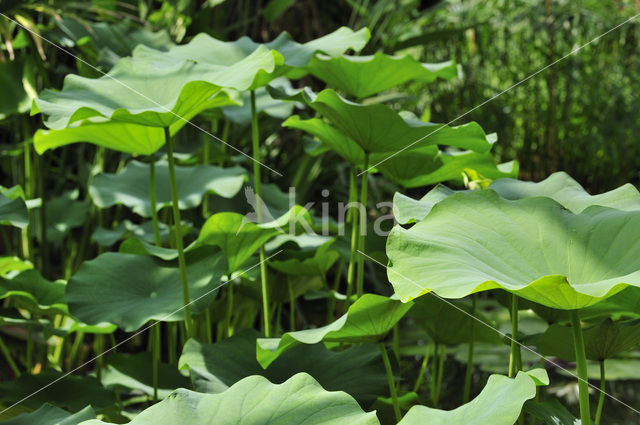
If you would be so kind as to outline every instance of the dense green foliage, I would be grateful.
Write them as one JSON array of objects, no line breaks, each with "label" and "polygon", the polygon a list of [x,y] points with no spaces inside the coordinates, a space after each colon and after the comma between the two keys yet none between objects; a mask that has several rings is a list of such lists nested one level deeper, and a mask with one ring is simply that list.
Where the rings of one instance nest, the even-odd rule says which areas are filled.
[{"label": "dense green foliage", "polygon": [[[640,193],[638,189],[636,21],[639,2],[503,1],[302,1],[50,2],[0,2],[0,411],[1,424],[392,424],[567,425],[636,424],[640,365]],[[570,56],[563,56],[623,22],[595,43]],[[521,86],[500,92],[532,74]]]}]

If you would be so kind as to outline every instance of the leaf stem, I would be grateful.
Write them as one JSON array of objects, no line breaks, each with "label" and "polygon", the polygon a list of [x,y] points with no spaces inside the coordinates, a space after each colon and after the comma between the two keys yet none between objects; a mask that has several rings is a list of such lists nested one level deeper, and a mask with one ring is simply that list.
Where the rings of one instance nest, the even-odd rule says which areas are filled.
[{"label": "leaf stem", "polygon": [[600,361],[600,391],[599,398],[596,412],[595,421],[595,425],[599,425],[603,408],[605,397],[606,386],[605,363],[604,359]]},{"label": "leaf stem", "polygon": [[515,377],[519,369],[518,364],[519,353],[520,347],[517,341],[518,329],[518,298],[516,294],[512,294],[511,303],[511,325],[512,323],[510,352],[508,377],[512,378]]},{"label": "leaf stem", "polygon": [[421,385],[424,378],[425,373],[431,354],[433,343],[430,342],[428,346],[419,372],[418,377],[414,385],[413,392],[417,393],[419,390]]},{"label": "leaf stem", "polygon": [[288,274],[287,276],[287,280],[289,300],[289,332],[295,331],[295,300],[291,278]]},{"label": "leaf stem", "polygon": [[[255,90],[251,90],[251,106],[252,142],[253,158],[254,184],[256,193],[257,201],[255,206],[258,223],[261,224],[263,219],[262,204],[261,178],[259,142],[259,136],[258,117],[256,107],[256,101]],[[266,257],[264,247],[262,245],[259,250],[262,300],[264,327],[264,331],[266,338],[270,337],[269,311],[268,292],[266,263],[265,261]]]},{"label": "leaf stem", "polygon": [[161,340],[160,323],[161,322],[157,322],[153,325],[151,334],[152,342],[152,352],[153,384],[153,401],[155,404],[158,400],[158,367],[160,359]]},{"label": "leaf stem", "polygon": [[353,207],[358,202],[357,186],[356,182],[357,172],[356,167],[352,165],[350,173],[349,194],[349,201],[350,207],[348,210],[348,216],[350,219],[352,228],[351,237],[350,256],[347,274],[347,282],[345,306],[345,310],[349,308],[351,295],[353,290],[353,284],[356,268],[356,255],[358,239],[358,208]]},{"label": "leaf stem", "polygon": [[[475,325],[475,320],[472,320],[470,329],[471,337],[468,348],[468,352],[467,365],[465,377],[465,382],[463,394],[463,403],[467,403],[470,398],[473,367],[474,348],[476,332]],[[472,309],[471,314],[475,317],[477,306],[477,294],[472,294]]]},{"label": "leaf stem", "polygon": [[580,320],[578,314],[578,310],[571,310],[571,322],[573,331],[574,345],[576,357],[576,364],[578,377],[581,423],[586,424],[591,424],[590,413],[589,398],[588,387],[589,389],[586,356],[583,335]]},{"label": "leaf stem", "polygon": [[158,218],[157,211],[157,200],[156,183],[155,162],[153,156],[151,156],[151,160],[149,164],[149,170],[150,180],[149,184],[150,192],[150,205],[152,222],[155,242],[156,246],[161,247],[161,241]]},{"label": "leaf stem", "polygon": [[226,296],[227,294],[226,301],[227,301],[225,317],[225,337],[229,338],[233,335],[232,320],[233,308],[234,302],[233,297],[234,295],[233,282],[231,282],[227,285],[226,292]]},{"label": "leaf stem", "polygon": [[11,356],[11,354],[9,350],[4,343],[4,342],[0,336],[0,349],[2,352],[15,376],[17,377],[21,376],[20,370],[19,369]]},{"label": "leaf stem", "polygon": [[382,357],[384,364],[387,376],[390,393],[392,400],[395,417],[398,422],[401,420],[401,413],[398,400],[398,397],[395,385],[393,373],[390,362],[387,352],[386,348],[383,342],[380,342],[380,346]]},{"label": "leaf stem", "polygon": [[170,130],[167,126],[164,130],[167,151],[172,202],[173,214],[175,230],[175,239],[178,256],[182,287],[183,299],[184,320],[186,331],[188,337],[192,337],[192,325],[189,305],[190,301],[186,262],[183,246],[180,212],[178,200],[178,192],[175,169],[175,162],[173,152],[173,140],[170,134]]},{"label": "leaf stem", "polygon": [[367,228],[367,201],[368,179],[368,166],[369,154],[365,151],[364,158],[364,170],[362,176],[360,201],[363,211],[361,214],[359,224],[359,235],[358,248],[361,253],[358,257],[357,270],[357,298],[361,297],[363,293],[364,277],[364,262],[365,258],[362,253],[365,251],[365,239]]}]

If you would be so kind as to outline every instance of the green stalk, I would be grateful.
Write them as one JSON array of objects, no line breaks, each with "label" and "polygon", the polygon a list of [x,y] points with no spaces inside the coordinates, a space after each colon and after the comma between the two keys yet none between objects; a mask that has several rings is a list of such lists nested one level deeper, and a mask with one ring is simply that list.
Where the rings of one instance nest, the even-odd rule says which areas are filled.
[{"label": "green stalk", "polygon": [[190,303],[189,291],[185,256],[183,246],[180,212],[178,201],[178,191],[175,170],[175,162],[173,154],[173,140],[170,134],[169,127],[164,129],[167,150],[173,211],[175,231],[175,240],[178,253],[179,265],[181,276],[184,311],[185,318],[184,320],[187,337],[192,337],[192,326],[189,303]]},{"label": "green stalk", "polygon": [[[256,105],[255,91],[251,89],[252,139],[254,182],[257,200],[256,205],[256,212],[258,223],[262,223],[262,213],[261,170],[259,144],[259,136],[258,119]],[[266,258],[264,247],[262,245],[259,250],[262,300],[264,327],[264,331],[266,338],[270,337],[269,311],[267,273],[265,258]]]},{"label": "green stalk", "polygon": [[19,369],[11,356],[11,354],[1,337],[0,338],[0,352],[1,350],[15,376],[17,377],[21,376],[20,370]]},{"label": "green stalk", "polygon": [[595,421],[595,425],[600,425],[600,421],[604,403],[605,398],[606,384],[605,367],[605,363],[604,359],[600,361],[600,391],[598,403],[596,412]]},{"label": "green stalk", "polygon": [[590,416],[589,395],[588,391],[589,387],[588,381],[587,364],[583,335],[580,321],[577,310],[571,310],[571,322],[573,331],[574,345],[576,357],[576,363],[578,378],[579,390],[580,412],[581,423],[586,424],[590,424],[591,422]]},{"label": "green stalk", "polygon": [[[350,258],[348,267],[347,278],[346,298],[345,305],[345,310],[349,308],[351,294],[353,289],[353,283],[355,275],[356,265],[356,255],[358,239],[358,214],[359,210],[352,206],[348,211],[348,216],[350,219],[352,227],[351,240]],[[349,204],[357,204],[357,186],[356,182],[357,172],[356,168],[352,165],[350,175]]]},{"label": "green stalk", "polygon": [[231,281],[227,287],[227,302],[225,320],[225,334],[227,338],[231,337],[233,334],[232,324],[233,304],[234,303],[233,296],[233,284]]},{"label": "green stalk", "polygon": [[[474,348],[475,338],[475,320],[472,319],[470,333],[471,331],[471,339],[469,343],[467,365],[465,377],[465,384],[463,394],[463,403],[467,403],[470,398],[471,386],[473,367]],[[477,306],[477,294],[472,294],[472,309],[471,314],[475,319],[475,315]]]},{"label": "green stalk", "polygon": [[508,375],[511,379],[517,374],[518,368],[518,362],[520,347],[517,342],[518,326],[518,298],[516,294],[512,294],[511,307],[511,320],[512,324],[511,341],[510,349],[509,368]]},{"label": "green stalk", "polygon": [[178,343],[177,345],[178,333],[177,324],[174,322],[168,322],[167,327],[168,355],[169,355],[168,359],[170,364],[177,364],[177,359]]},{"label": "green stalk", "polygon": [[[24,180],[23,185],[26,198],[31,200],[32,196],[31,185],[32,184],[31,161],[30,144],[27,139],[23,143],[24,165]],[[25,226],[21,231],[23,258],[28,260],[30,253],[28,227]],[[25,133],[23,137],[28,136]]]},{"label": "green stalk", "polygon": [[27,344],[26,363],[27,375],[32,373],[33,341],[33,325],[31,322],[28,326],[27,337]]},{"label": "green stalk", "polygon": [[441,350],[438,356],[438,371],[437,375],[436,394],[436,405],[439,401],[442,386],[443,376],[444,365],[446,357],[446,346],[441,344],[440,350]]},{"label": "green stalk", "polygon": [[430,342],[428,346],[423,360],[418,377],[414,385],[413,392],[416,393],[418,392],[423,381],[425,373],[429,360],[431,356],[432,345]]},{"label": "green stalk", "polygon": [[213,341],[212,340],[212,335],[213,331],[211,321],[211,313],[209,307],[207,307],[204,313],[204,318],[205,324],[204,328],[206,333],[205,338],[205,342],[209,343],[210,345]]},{"label": "green stalk", "polygon": [[287,276],[288,291],[289,297],[289,332],[295,331],[295,300],[290,276]]},{"label": "green stalk", "polygon": [[329,323],[333,321],[335,316],[335,304],[336,299],[335,294],[338,292],[341,278],[342,271],[344,266],[344,260],[340,257],[334,279],[333,288],[333,293],[331,297],[328,301],[327,316],[327,322]]},{"label": "green stalk", "polygon": [[67,370],[69,371],[73,370],[76,360],[78,352],[83,340],[84,336],[83,332],[77,331],[69,355],[67,362]]},{"label": "green stalk", "polygon": [[156,246],[161,247],[161,241],[158,218],[157,211],[157,200],[156,183],[155,162],[153,156],[151,156],[150,166],[149,170],[150,178],[150,183],[149,181],[150,192],[151,214],[154,236]]},{"label": "green stalk", "polygon": [[152,353],[153,383],[153,401],[155,404],[158,400],[158,366],[160,361],[161,339],[161,333],[160,322],[156,322],[152,327],[151,337],[152,339]]},{"label": "green stalk", "polygon": [[359,226],[360,230],[358,245],[358,248],[361,253],[358,257],[357,270],[358,268],[357,277],[357,298],[361,297],[363,293],[364,277],[364,262],[365,258],[363,254],[365,250],[365,238],[367,227],[367,213],[366,209],[367,205],[368,175],[368,166],[369,154],[365,151],[364,158],[364,170],[362,175],[361,188],[360,202],[364,211],[360,218]]},{"label": "green stalk", "polygon": [[381,341],[380,346],[381,352],[387,376],[389,388],[392,400],[395,417],[398,422],[401,420],[401,413],[398,400],[398,397],[395,385],[394,378],[390,362],[385,345]]},{"label": "green stalk", "polygon": [[94,356],[100,356],[96,358],[95,367],[96,377],[100,382],[101,380],[104,358],[104,357],[99,355],[104,352],[104,342],[103,335],[97,334],[94,337],[95,341],[94,342]]}]

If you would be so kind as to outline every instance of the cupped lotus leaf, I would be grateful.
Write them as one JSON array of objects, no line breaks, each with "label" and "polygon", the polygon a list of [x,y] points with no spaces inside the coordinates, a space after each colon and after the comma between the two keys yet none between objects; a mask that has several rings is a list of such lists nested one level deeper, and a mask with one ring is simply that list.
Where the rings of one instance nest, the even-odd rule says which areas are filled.
[{"label": "cupped lotus leaf", "polygon": [[350,56],[346,55],[335,57],[319,54],[315,55],[305,68],[313,75],[339,91],[361,98],[367,97],[412,80],[426,83],[430,83],[439,78],[446,80],[454,79],[458,75],[456,63],[452,61],[431,64],[427,63],[421,63],[409,55],[401,56],[391,56],[379,52],[370,56]]},{"label": "cupped lotus leaf", "polygon": [[[177,261],[166,262],[152,256],[117,253],[105,253],[92,260],[84,262],[67,283],[66,298],[71,314],[89,325],[104,322],[112,323],[128,332],[136,330],[149,320],[179,321],[184,319],[182,292],[180,284],[180,272]],[[191,302],[190,309],[196,315],[211,303],[216,294],[214,290],[220,283],[220,279],[226,270],[226,263],[223,256],[219,251],[204,247],[187,253],[187,272]]]},{"label": "cupped lotus leaf", "polygon": [[256,224],[241,214],[230,212],[225,212],[214,214],[205,222],[197,239],[197,245],[214,245],[220,247],[227,259],[229,273],[236,271],[265,243],[276,235],[284,233],[299,222],[311,223],[311,218],[307,210],[299,206],[294,206],[285,214],[277,219],[261,224]]},{"label": "cupped lotus leaf", "polygon": [[505,199],[521,199],[529,197],[542,196],[552,198],[569,210],[578,214],[588,207],[594,205],[604,206],[626,211],[635,211],[640,210],[640,192],[632,185],[628,183],[613,190],[597,195],[590,195],[581,185],[565,172],[557,172],[538,183],[521,181],[509,178],[501,179],[492,182],[490,188],[496,191]]},{"label": "cupped lotus leaf", "polygon": [[472,340],[482,342],[502,344],[502,336],[484,315],[477,311],[473,313],[471,308],[466,304],[459,302],[440,299],[434,296],[425,296],[414,300],[414,307],[408,312],[408,317],[413,318],[419,326],[423,327],[431,338],[437,343],[449,345],[456,345],[468,342]]},{"label": "cupped lotus leaf", "polygon": [[[337,425],[370,425],[379,424],[374,411],[366,414],[351,396],[343,392],[327,392],[312,377],[305,373],[299,373],[281,384],[273,384],[262,376],[250,376],[239,381],[225,391],[217,394],[204,394],[182,389],[177,390],[161,402],[143,411],[130,422],[131,425],[172,425],[180,423],[198,425],[210,424],[225,425],[239,424],[250,425],[282,424]],[[98,420],[83,422],[83,425],[101,425],[106,423]]]},{"label": "cupped lotus leaf", "polygon": [[[146,217],[151,217],[151,205],[149,184],[150,178],[150,164],[135,161],[131,161],[117,174],[102,173],[95,176],[89,189],[92,201],[100,208],[107,208],[117,204],[125,205],[139,215]],[[222,168],[210,165],[198,165],[193,167],[175,166],[176,180],[178,188],[178,204],[181,209],[187,209],[196,207],[201,204],[205,194],[213,194],[227,198],[231,198],[239,192],[247,178],[245,170],[241,167]],[[168,162],[159,160],[155,165],[156,181],[156,202],[158,210],[171,206],[171,195]]]},{"label": "cupped lotus leaf", "polygon": [[[606,319],[598,324],[583,328],[585,350],[587,359],[598,361],[608,359],[631,350],[640,344],[640,328],[638,321],[624,322],[615,322],[610,319]],[[572,342],[572,328],[558,324],[553,324],[541,335],[533,340],[539,352],[544,355],[558,357],[566,361],[575,361],[575,351]]]},{"label": "cupped lotus leaf", "polygon": [[286,351],[300,344],[316,344],[322,342],[335,342],[354,343],[375,342],[381,340],[409,310],[413,303],[405,303],[383,296],[371,294],[365,294],[351,305],[346,313],[334,322],[319,328],[284,333],[281,338],[263,338],[256,340],[257,358],[262,367],[266,368]]},{"label": "cupped lotus leaf", "polygon": [[514,379],[499,375],[491,375],[486,385],[478,396],[470,402],[450,411],[440,410],[424,406],[413,406],[397,425],[427,424],[432,425],[464,425],[468,424],[481,425],[513,425],[517,420],[526,401],[536,396],[536,386],[548,381],[545,370],[536,370],[529,372],[519,372]]},{"label": "cupped lotus leaf", "polygon": [[[132,355],[128,355],[116,353],[112,354],[108,357],[107,364],[102,371],[101,384],[106,387],[112,387],[117,386],[140,391],[150,396],[154,395],[153,375],[153,371],[151,367],[153,361],[151,352],[144,352]],[[186,388],[190,386],[190,382],[188,378],[180,374],[178,370],[172,365],[165,363],[158,363],[158,398],[165,398],[176,388]]]},{"label": "cupped lotus leaf", "polygon": [[[91,405],[94,409],[102,409],[113,405],[116,401],[113,392],[104,389],[94,377],[84,377],[73,375],[67,375],[55,370],[47,370],[36,375],[23,375],[13,381],[5,381],[0,383],[0,402],[6,405],[13,404],[18,402],[22,405],[33,409],[37,409],[46,402],[73,412],[82,411],[87,405]],[[51,385],[54,380],[59,380]]]},{"label": "cupped lotus leaf", "polygon": [[450,146],[482,153],[490,150],[491,144],[482,128],[475,122],[453,127],[442,124],[427,123],[411,118],[405,119],[388,106],[380,104],[363,105],[346,100],[331,89],[326,89],[319,93],[313,100],[307,99],[306,103],[329,120],[336,128],[356,142],[361,148],[370,153],[378,153],[393,152],[410,147],[415,148],[433,145]]},{"label": "cupped lotus leaf", "polygon": [[426,217],[433,207],[436,204],[456,192],[443,185],[437,185],[424,196],[418,200],[409,197],[398,192],[395,193],[393,199],[393,212],[395,220],[401,224],[406,224],[420,221]]},{"label": "cupped lotus leaf", "polygon": [[12,277],[0,277],[0,299],[11,298],[18,305],[28,310],[33,313],[52,313],[67,314],[67,307],[64,296],[66,283],[60,280],[54,281],[50,281],[42,277],[39,271],[35,269],[27,269]]},{"label": "cupped lotus leaf", "polygon": [[25,203],[24,196],[20,196],[23,192],[20,186],[15,186],[11,188],[4,188],[0,186],[0,225],[7,225],[20,228],[24,228],[29,224],[27,207]]},{"label": "cupped lotus leaf", "polygon": [[345,391],[361,403],[368,404],[376,399],[377,394],[384,393],[388,388],[379,348],[374,344],[366,344],[352,347],[336,352],[328,350],[323,344],[303,345],[296,347],[284,354],[270,365],[268,369],[263,369],[256,360],[255,351],[256,341],[261,335],[253,330],[242,330],[228,339],[212,344],[204,344],[194,339],[188,340],[183,349],[179,362],[179,368],[187,368],[192,372],[197,390],[205,392],[220,392],[241,379],[251,375],[260,375],[275,383],[282,383],[297,373],[304,372],[312,376],[324,388],[330,391]]},{"label": "cupped lotus leaf", "polygon": [[270,261],[269,265],[276,270],[289,275],[295,275],[312,276],[323,275],[330,269],[340,256],[339,252],[332,248],[333,240],[328,241],[309,254],[303,251],[298,251],[286,250],[276,258]]},{"label": "cupped lotus leaf", "polygon": [[36,410],[29,413],[24,413],[6,421],[1,421],[0,424],[7,425],[76,425],[87,420],[95,418],[96,414],[91,406],[87,406],[81,410],[74,414],[48,403],[45,403]]},{"label": "cupped lotus leaf", "polygon": [[552,199],[540,197],[512,201],[503,199],[493,189],[453,194],[437,204],[425,219],[407,230],[397,226],[390,233],[387,243],[387,253],[389,260],[388,276],[399,298],[406,301],[432,291],[445,298],[460,298],[478,291],[501,288],[534,302],[558,309],[576,309],[590,306],[630,286],[640,286],[640,258],[635,254],[640,238],[640,212],[593,206],[578,214],[574,214]]}]

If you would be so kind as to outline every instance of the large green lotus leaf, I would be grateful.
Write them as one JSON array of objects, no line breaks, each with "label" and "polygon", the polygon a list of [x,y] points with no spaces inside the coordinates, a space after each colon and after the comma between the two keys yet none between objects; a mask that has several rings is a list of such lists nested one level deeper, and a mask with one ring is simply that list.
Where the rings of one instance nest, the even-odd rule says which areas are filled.
[{"label": "large green lotus leaf", "polygon": [[[609,318],[596,325],[583,328],[584,342],[587,359],[598,361],[608,359],[633,349],[640,343],[640,328],[638,321],[624,322],[614,322]],[[540,337],[533,340],[538,350],[542,354],[550,356],[556,356],[566,361],[575,361],[575,351],[572,342],[572,328],[553,323]]]},{"label": "large green lotus leaf", "polygon": [[81,410],[74,414],[68,412],[49,403],[45,403],[36,410],[32,412],[19,415],[9,420],[0,422],[3,425],[76,425],[84,421],[95,418],[96,414],[91,406],[87,406]]},{"label": "large green lotus leaf", "polygon": [[512,425],[517,421],[524,403],[536,396],[536,386],[542,384],[548,384],[548,379],[544,370],[538,369],[530,372],[519,372],[514,379],[499,375],[491,375],[486,385],[478,396],[470,402],[450,411],[440,410],[424,406],[413,406],[397,425],[427,424],[432,425]]},{"label": "large green lotus leaf", "polygon": [[15,186],[11,188],[4,188],[0,186],[0,225],[7,225],[15,227],[24,228],[29,224],[27,207],[23,198],[24,197],[19,195],[23,193],[20,186]]},{"label": "large green lotus leaf", "polygon": [[346,56],[332,57],[320,54],[314,56],[305,68],[313,75],[326,83],[330,87],[359,98],[364,98],[412,80],[428,83],[432,82],[437,78],[448,80],[457,77],[457,65],[452,61],[432,64],[422,63],[407,55],[401,57],[387,55],[379,51],[373,56]]},{"label": "large green lotus leaf", "polygon": [[269,265],[273,268],[283,273],[290,275],[295,275],[312,276],[323,275],[330,269],[340,256],[339,252],[332,248],[333,240],[330,240],[319,247],[309,255],[309,253],[304,251],[298,251],[286,250],[276,258],[270,261]]},{"label": "large green lotus leaf", "polygon": [[363,48],[369,37],[369,32],[365,28],[356,32],[344,27],[329,34],[304,44],[293,41],[288,33],[284,32],[271,42],[264,44],[257,44],[247,37],[243,37],[235,41],[227,42],[216,39],[205,33],[197,34],[188,44],[177,46],[172,46],[166,51],[157,50],[144,46],[137,47],[132,54],[134,58],[150,63],[157,67],[166,67],[178,62],[189,60],[197,63],[213,72],[221,72],[233,67],[241,75],[248,74],[252,69],[241,69],[237,64],[246,63],[249,55],[254,55],[258,52],[270,52],[273,56],[273,66],[263,68],[253,72],[251,80],[248,85],[244,78],[237,82],[223,80],[215,83],[222,86],[242,90],[252,90],[266,85],[273,79],[287,72],[292,68],[299,68],[305,66],[316,52],[323,52],[332,56],[339,55],[351,48],[357,51]]},{"label": "large green lotus leaf", "polygon": [[[100,208],[107,208],[117,204],[122,204],[132,209],[135,213],[144,217],[151,217],[151,206],[149,184],[150,179],[149,164],[131,160],[118,174],[99,174],[95,176],[89,189],[92,201]],[[235,196],[240,190],[246,179],[246,173],[242,167],[222,168],[210,165],[199,165],[192,167],[177,166],[175,170],[178,189],[178,202],[181,209],[193,208],[201,204],[203,197],[207,194],[214,194],[227,198]],[[156,198],[158,210],[171,205],[171,196],[168,163],[164,161],[160,161],[155,164],[156,180]]]},{"label": "large green lotus leaf", "polygon": [[[47,403],[75,412],[82,411],[88,404],[97,409],[102,409],[115,404],[115,397],[113,392],[104,389],[94,377],[84,377],[73,375],[63,376],[63,372],[48,370],[36,375],[24,375],[12,381],[5,381],[0,383],[0,400],[3,404],[8,405],[20,402],[20,405],[34,409],[38,409],[42,404]],[[54,384],[48,385],[58,379],[61,379]],[[20,401],[27,396],[31,396],[24,401]]]},{"label": "large green lotus leaf", "polygon": [[541,197],[513,201],[502,199],[493,189],[451,195],[437,204],[425,219],[407,230],[397,226],[390,233],[387,243],[389,262],[388,277],[400,299],[409,300],[432,291],[445,298],[460,298],[472,293],[497,288],[502,288],[537,303],[560,309],[574,309],[586,307],[613,295],[629,285],[640,286],[640,258],[634,254],[640,240],[640,212],[630,212],[597,206],[590,207],[580,214],[573,214],[552,199]]},{"label": "large green lotus leaf", "polygon": [[218,245],[226,256],[230,273],[238,270],[262,245],[275,236],[289,230],[290,224],[295,224],[295,220],[301,220],[310,224],[311,218],[307,210],[299,206],[294,206],[285,214],[277,219],[261,224],[255,224],[241,214],[230,212],[217,213],[208,218],[202,228],[197,240],[197,245]]},{"label": "large green lotus leaf", "polygon": [[[102,371],[101,383],[106,387],[120,386],[133,390],[141,391],[150,396],[154,394],[152,362],[152,352],[144,352],[132,355],[116,354],[111,354],[108,358],[107,364]],[[188,378],[181,375],[174,365],[163,363],[159,363],[158,368],[158,398],[166,398],[175,388],[186,388],[190,386],[190,382]]]},{"label": "large green lotus leaf", "polygon": [[[419,297],[414,302],[414,306],[407,315],[412,318],[422,327],[426,330],[429,335],[435,342],[448,345],[456,345],[468,342],[472,340],[497,344],[502,344],[502,336],[484,315],[477,311],[471,318],[472,311],[469,305],[460,302],[450,301],[446,302],[434,296]],[[486,324],[478,323],[479,319]]]},{"label": "large green lotus leaf", "polygon": [[66,283],[60,280],[54,281],[50,281],[42,277],[39,271],[31,268],[11,277],[0,277],[0,299],[11,298],[18,305],[28,310],[33,313],[52,313],[67,314],[67,309],[64,295]]},{"label": "large green lotus leaf", "polygon": [[[104,322],[114,323],[127,332],[136,330],[149,320],[179,321],[184,319],[182,292],[180,282],[180,271],[176,261],[166,262],[152,256],[117,253],[105,253],[92,260],[84,262],[67,283],[66,298],[71,314],[89,325]],[[193,315],[200,312],[215,298],[216,292],[207,293],[219,285],[221,277],[226,270],[226,263],[221,253],[210,248],[201,248],[187,253],[187,272],[191,301],[201,298],[190,305]]]},{"label": "large green lotus leaf", "polygon": [[588,207],[594,205],[600,205],[626,211],[635,211],[640,210],[640,192],[632,185],[628,183],[613,190],[597,195],[591,195],[574,179],[564,172],[556,172],[544,180],[538,183],[521,181],[508,178],[493,181],[490,187],[506,199],[519,199],[538,196],[545,196],[553,199],[574,213],[579,213]]},{"label": "large green lotus leaf", "polygon": [[[37,130],[34,136],[34,149],[41,154],[47,150],[78,142],[88,142],[114,150],[137,155],[151,155],[163,146],[165,142],[165,137],[163,128],[108,119],[101,117],[94,117],[76,122],[61,130]],[[223,106],[239,104],[235,94],[224,91],[218,91],[211,97],[175,120],[169,127],[170,134],[174,135],[184,126],[188,124],[190,119],[202,111]],[[195,82],[192,86],[188,86],[188,90],[182,91],[188,95],[187,91],[198,90]],[[200,85],[205,84],[199,81]]]},{"label": "large green lotus leaf", "polygon": [[[251,376],[241,380],[222,393],[214,394],[204,394],[183,389],[179,389],[159,403],[143,411],[130,422],[131,425],[169,425],[182,424],[203,425],[207,424],[226,425],[238,424],[249,425],[283,424],[336,425],[370,425],[379,424],[375,412],[365,413],[351,396],[343,392],[327,392],[310,376],[301,372],[281,384],[273,384],[261,376]],[[82,422],[82,425],[100,425],[105,423],[98,420]]]},{"label": "large green lotus leaf", "polygon": [[471,169],[484,177],[492,180],[517,176],[519,169],[518,163],[514,161],[502,164],[496,164],[492,154],[488,152],[480,153],[472,151],[445,152],[438,150],[434,145],[415,149],[408,149],[392,156],[393,152],[371,155],[370,162],[377,165],[377,169],[386,177],[404,187],[409,188],[427,186],[446,181],[451,181],[461,184],[463,180],[463,173]]},{"label": "large green lotus leaf", "polygon": [[66,77],[61,91],[44,90],[36,101],[37,108],[45,117],[45,124],[48,128],[59,130],[67,127],[74,122],[96,117],[146,126],[166,128],[176,122],[193,116],[207,107],[209,100],[219,92],[221,87],[231,87],[243,91],[250,86],[256,73],[262,70],[270,72],[276,67],[278,54],[264,47],[260,47],[233,65],[216,68],[189,60],[168,60],[161,66],[146,58],[128,58],[123,59],[105,76],[93,79],[70,75]]},{"label": "large green lotus leaf", "polygon": [[388,106],[381,104],[362,105],[346,100],[329,88],[321,92],[312,100],[306,99],[307,104],[327,118],[336,128],[356,142],[364,150],[371,153],[395,152],[408,147],[417,148],[425,146],[436,145],[448,146],[471,150],[482,153],[490,150],[491,145],[481,127],[474,122],[454,127],[450,127],[443,124],[426,123],[413,118],[405,119]]},{"label": "large green lotus leaf", "polygon": [[379,349],[374,343],[354,346],[338,352],[329,351],[323,344],[303,345],[296,347],[285,353],[270,365],[268,369],[263,369],[257,361],[255,353],[256,341],[261,335],[253,330],[243,330],[228,339],[212,344],[203,344],[192,338],[185,344],[179,363],[179,368],[189,368],[195,377],[196,389],[205,392],[220,392],[241,379],[251,375],[261,375],[274,383],[282,383],[295,374],[301,372],[308,373],[329,391],[345,391],[361,403],[367,405],[376,399],[377,395],[389,390]]},{"label": "large green lotus leaf", "polygon": [[580,316],[582,319],[605,318],[611,317],[614,318],[623,318],[640,319],[640,288],[636,287],[628,287],[622,291],[592,306],[586,308],[580,311]]},{"label": "large green lotus leaf", "polygon": [[322,327],[285,333],[281,338],[262,338],[257,340],[256,348],[258,361],[265,368],[286,351],[300,344],[316,344],[322,342],[336,342],[353,343],[376,342],[383,338],[408,311],[412,307],[412,303],[405,303],[383,296],[371,294],[365,294],[351,305],[346,313],[334,322]]},{"label": "large green lotus leaf", "polygon": [[[598,205],[629,211],[640,210],[640,193],[632,184],[626,184],[611,191],[596,195],[591,195],[585,191],[583,187],[566,173],[562,172],[556,172],[543,181],[537,183],[521,181],[510,178],[500,178],[492,182],[488,187],[495,191],[503,198],[512,200],[543,196],[553,199],[574,213],[580,213],[589,206]],[[442,186],[437,186],[419,200],[412,199],[398,193],[394,195],[394,214],[401,224],[422,220],[436,203],[453,194],[459,192]],[[481,170],[477,170],[486,177],[494,178],[490,175],[483,174]],[[497,167],[506,165],[502,164]]]},{"label": "large green lotus leaf", "polygon": [[[115,228],[109,229],[102,227],[96,227],[92,235],[93,240],[102,246],[109,247],[113,245],[118,241],[124,238],[133,237],[149,243],[155,243],[155,237],[153,229],[153,224],[151,220],[144,221],[142,224],[135,224],[128,220],[122,220]],[[161,242],[168,243],[170,238],[170,226],[164,223],[160,222],[158,224]],[[183,221],[182,229],[183,235],[190,232],[190,223]]]}]

